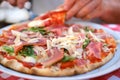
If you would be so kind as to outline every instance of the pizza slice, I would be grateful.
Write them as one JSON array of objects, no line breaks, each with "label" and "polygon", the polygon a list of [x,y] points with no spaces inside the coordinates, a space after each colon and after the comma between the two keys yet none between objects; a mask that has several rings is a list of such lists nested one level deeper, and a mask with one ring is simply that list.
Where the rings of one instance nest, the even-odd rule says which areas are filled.
[{"label": "pizza slice", "polygon": [[61,9],[56,9],[58,10],[50,11],[37,17],[31,22],[27,25],[31,27],[36,26],[44,26],[57,25],[63,25],[65,23],[65,19],[66,11]]}]

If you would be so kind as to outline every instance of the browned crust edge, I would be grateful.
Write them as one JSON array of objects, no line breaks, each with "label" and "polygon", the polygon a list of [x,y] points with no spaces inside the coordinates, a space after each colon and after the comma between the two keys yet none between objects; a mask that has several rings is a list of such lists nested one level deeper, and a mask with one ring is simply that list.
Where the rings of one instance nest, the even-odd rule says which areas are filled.
[{"label": "browned crust edge", "polygon": [[22,63],[21,63],[14,59],[8,60],[8,59],[3,57],[3,56],[0,55],[0,63],[5,66],[14,70],[25,73],[30,74],[32,74],[42,76],[69,76],[77,74],[81,74],[87,72],[88,72],[97,68],[103,65],[109,61],[110,60],[111,60],[114,55],[115,54],[111,53],[109,55],[102,60],[102,62],[93,63],[85,65],[79,66],[75,66],[72,68],[68,68],[61,70],[54,70],[51,68],[40,68],[34,67],[30,69],[28,68],[23,66]]}]

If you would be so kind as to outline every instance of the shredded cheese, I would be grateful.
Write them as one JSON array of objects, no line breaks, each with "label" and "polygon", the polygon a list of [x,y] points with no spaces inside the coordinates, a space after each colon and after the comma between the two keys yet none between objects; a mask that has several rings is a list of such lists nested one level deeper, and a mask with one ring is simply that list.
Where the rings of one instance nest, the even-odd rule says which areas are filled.
[{"label": "shredded cheese", "polygon": [[100,42],[100,39],[95,36],[90,30],[89,32],[90,34],[96,41]]},{"label": "shredded cheese", "polygon": [[11,31],[14,36],[27,37],[28,37],[28,35],[24,33],[17,31],[13,30]]},{"label": "shredded cheese", "polygon": [[33,38],[27,41],[29,43],[35,43],[39,41],[39,38]]}]

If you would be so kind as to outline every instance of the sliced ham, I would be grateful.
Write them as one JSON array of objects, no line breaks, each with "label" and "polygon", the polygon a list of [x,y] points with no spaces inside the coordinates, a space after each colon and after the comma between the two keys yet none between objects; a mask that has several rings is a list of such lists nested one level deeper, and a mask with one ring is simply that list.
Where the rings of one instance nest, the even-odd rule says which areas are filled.
[{"label": "sliced ham", "polygon": [[[46,67],[49,66],[61,60],[64,57],[64,53],[63,50],[60,50],[58,48],[54,48],[50,50],[51,54],[49,53],[51,56],[50,58],[42,62],[41,62],[42,65]],[[51,55],[52,54],[52,55]]]},{"label": "sliced ham", "polygon": [[60,11],[52,11],[45,14],[41,15],[40,16],[36,18],[27,25],[30,27],[40,27],[43,26],[41,27],[45,26],[46,27],[52,25],[59,25],[64,24],[65,20],[65,17],[66,11],[62,10]]},{"label": "sliced ham", "polygon": [[83,28],[83,26],[75,24],[70,27],[72,27],[74,32],[80,32],[80,28]]},{"label": "sliced ham", "polygon": [[0,36],[0,45],[4,44],[2,43],[10,44],[14,44],[14,39],[9,39],[3,36]]},{"label": "sliced ham", "polygon": [[63,31],[67,30],[67,27],[64,25],[60,25],[58,26],[54,26],[46,27],[45,29],[51,32],[52,32],[57,36],[62,36],[63,32]]},{"label": "sliced ham", "polygon": [[14,52],[16,53],[20,51],[24,46],[35,45],[43,46],[46,45],[46,39],[44,38],[40,38],[42,39],[38,39],[38,41],[32,42],[24,42],[18,43],[18,44],[14,46]]},{"label": "sliced ham", "polygon": [[[45,38],[40,38],[42,39],[38,39],[38,41],[30,44],[35,45],[43,46],[47,44],[47,39]],[[28,42],[28,44],[29,44],[29,43]]]},{"label": "sliced ham", "polygon": [[82,33],[79,33],[78,36],[80,39],[85,39],[86,37],[86,35]]},{"label": "sliced ham", "polygon": [[26,45],[28,44],[24,42],[22,43],[17,44],[19,45],[14,46],[14,53],[17,53]]},{"label": "sliced ham", "polygon": [[16,38],[15,37],[11,32],[10,30],[3,30],[3,36],[10,39]]},{"label": "sliced ham", "polygon": [[101,59],[101,55],[102,43],[101,42],[97,42],[91,41],[87,47],[85,48],[87,48],[89,52],[88,56],[93,56],[98,59]]}]

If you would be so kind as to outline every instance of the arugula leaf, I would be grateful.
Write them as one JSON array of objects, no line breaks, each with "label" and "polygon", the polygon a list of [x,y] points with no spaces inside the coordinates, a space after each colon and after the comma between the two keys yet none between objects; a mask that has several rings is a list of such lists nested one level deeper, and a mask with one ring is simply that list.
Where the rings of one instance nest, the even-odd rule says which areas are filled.
[{"label": "arugula leaf", "polygon": [[28,56],[35,57],[36,55],[34,53],[33,46],[24,46],[23,49],[18,52],[20,55],[24,56]]},{"label": "arugula leaf", "polygon": [[62,60],[62,62],[72,61],[74,58],[75,57],[68,56],[64,56]]},{"label": "arugula leaf", "polygon": [[42,35],[46,35],[50,32],[48,32],[42,27],[32,27],[28,29],[29,31],[38,32],[40,32]]},{"label": "arugula leaf", "polygon": [[82,48],[85,49],[90,42],[90,39],[85,39],[83,43]]},{"label": "arugula leaf", "polygon": [[10,46],[3,46],[2,48],[8,53],[14,53],[14,48]]}]

